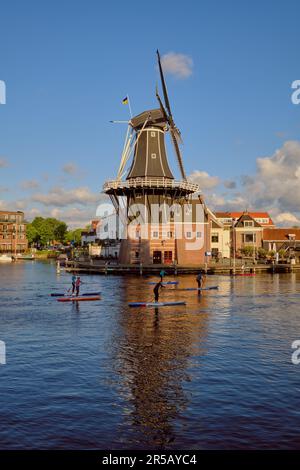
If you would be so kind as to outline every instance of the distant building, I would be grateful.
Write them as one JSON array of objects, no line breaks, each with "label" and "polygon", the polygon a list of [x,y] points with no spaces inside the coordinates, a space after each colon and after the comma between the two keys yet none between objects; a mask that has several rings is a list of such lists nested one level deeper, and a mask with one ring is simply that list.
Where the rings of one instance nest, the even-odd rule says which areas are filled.
[{"label": "distant building", "polygon": [[230,226],[224,226],[218,219],[214,218],[211,221],[211,244],[210,251],[211,249],[212,258],[215,259],[230,258],[230,251],[231,243],[230,239],[231,235],[231,230]]},{"label": "distant building", "polygon": [[24,252],[28,247],[28,242],[26,236],[26,225],[24,221],[24,213],[20,211],[0,211],[0,253],[9,253],[13,254],[20,253]]},{"label": "distant building", "polygon": [[89,230],[85,230],[81,232],[81,244],[82,246],[86,246],[91,243],[96,243],[98,240],[97,231],[97,227],[99,223],[99,220],[92,220],[91,222],[91,226]]},{"label": "distant building", "polygon": [[268,212],[244,211],[246,212],[240,211],[229,211],[227,212],[215,212],[215,217],[226,226],[227,225],[232,225],[232,223],[237,221],[244,213],[246,213],[251,217],[259,224],[264,227],[265,226],[270,227],[274,227],[274,224]]},{"label": "distant building", "polygon": [[262,244],[263,248],[269,251],[273,251],[277,252],[282,250],[289,254],[290,256],[294,256],[299,259],[300,257],[300,228],[265,228],[263,232],[263,240]]},{"label": "distant building", "polygon": [[250,215],[250,213],[244,212],[236,222],[234,226],[231,231],[231,251],[235,250],[236,254],[241,254],[244,247],[253,247],[253,253],[255,254],[258,249],[262,247],[262,243],[263,233],[264,228],[262,224],[258,223],[255,218]]}]

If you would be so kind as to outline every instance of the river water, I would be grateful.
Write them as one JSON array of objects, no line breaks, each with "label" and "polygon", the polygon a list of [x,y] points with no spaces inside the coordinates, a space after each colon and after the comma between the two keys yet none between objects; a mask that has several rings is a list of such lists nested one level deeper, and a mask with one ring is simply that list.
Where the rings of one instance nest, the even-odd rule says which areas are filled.
[{"label": "river water", "polygon": [[[188,306],[134,309],[127,307],[128,301],[152,300],[152,288],[148,283],[154,277],[114,276],[83,276],[85,291],[102,291],[102,301],[63,305],[49,296],[49,292],[66,290],[70,284],[70,275],[66,273],[56,274],[55,265],[39,262],[20,262],[0,266],[0,339],[6,343],[6,365],[0,365],[0,449],[205,449],[300,448],[299,424],[300,366],[292,363],[292,342],[300,338],[300,275],[290,274],[249,277],[209,276],[206,285],[219,285],[219,290],[198,294],[173,288],[163,290],[162,299],[186,301]],[[181,287],[194,286],[196,276],[177,276]]]}]

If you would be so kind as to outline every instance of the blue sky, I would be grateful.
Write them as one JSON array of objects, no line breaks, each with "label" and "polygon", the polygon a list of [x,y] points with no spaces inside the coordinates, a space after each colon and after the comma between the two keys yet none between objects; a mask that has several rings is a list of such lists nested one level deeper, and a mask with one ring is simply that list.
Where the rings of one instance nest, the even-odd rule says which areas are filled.
[{"label": "blue sky", "polygon": [[[158,77],[155,52],[158,47],[163,56],[171,52],[188,56],[193,62],[188,78],[180,78],[174,73],[167,73],[166,78],[175,120],[183,135],[184,143],[182,150],[186,173],[200,183],[213,209],[269,209],[280,224],[300,221],[294,192],[293,202],[288,197],[289,188],[300,184],[300,143],[300,107],[291,103],[291,83],[300,78],[299,46],[300,38],[299,18],[300,4],[297,0],[277,1],[215,1],[129,2],[69,1],[13,1],[1,3],[0,20],[0,80],[6,81],[6,105],[0,105],[0,208],[23,208],[29,218],[38,213],[56,215],[74,225],[83,223],[93,216],[97,195],[105,179],[116,176],[126,127],[108,123],[112,119],[128,119],[128,107],[121,105],[122,98],[129,93],[134,114],[156,106],[155,87]],[[282,176],[290,185],[283,190],[280,183]],[[175,160],[170,153],[170,164],[175,168]]]}]

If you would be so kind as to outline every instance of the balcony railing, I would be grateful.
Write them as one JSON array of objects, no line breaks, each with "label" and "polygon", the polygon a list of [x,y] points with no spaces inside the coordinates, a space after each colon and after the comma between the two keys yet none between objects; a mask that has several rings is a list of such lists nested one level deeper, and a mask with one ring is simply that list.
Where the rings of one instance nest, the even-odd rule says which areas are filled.
[{"label": "balcony railing", "polygon": [[107,181],[103,186],[104,191],[115,190],[119,189],[142,188],[156,188],[163,189],[161,188],[170,189],[180,189],[185,190],[189,192],[196,192],[200,189],[198,185],[187,181],[178,181],[170,179],[162,178],[146,178],[133,178],[125,181],[115,180]]}]

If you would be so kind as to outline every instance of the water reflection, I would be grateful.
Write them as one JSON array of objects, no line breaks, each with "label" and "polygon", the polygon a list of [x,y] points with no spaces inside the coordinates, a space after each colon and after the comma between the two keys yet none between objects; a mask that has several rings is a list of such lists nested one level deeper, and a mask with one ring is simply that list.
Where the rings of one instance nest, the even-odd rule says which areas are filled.
[{"label": "water reflection", "polygon": [[[204,314],[192,313],[185,307],[170,308],[170,307],[159,308],[135,309],[123,311],[119,317],[119,328],[114,338],[114,350],[117,372],[121,379],[120,387],[122,395],[127,404],[130,403],[130,408],[123,426],[123,433],[128,435],[128,429],[132,429],[131,436],[132,443],[142,447],[154,445],[164,447],[176,440],[173,423],[188,405],[189,397],[183,390],[183,384],[192,379],[189,370],[191,357],[200,356],[205,353],[202,343],[207,334],[208,324],[208,316]],[[124,302],[132,301],[132,286],[124,281]],[[206,308],[206,300],[205,296],[198,297],[196,293],[192,295],[202,307]],[[144,288],[140,294],[146,296],[149,290]],[[176,297],[176,291],[171,294]]]}]

